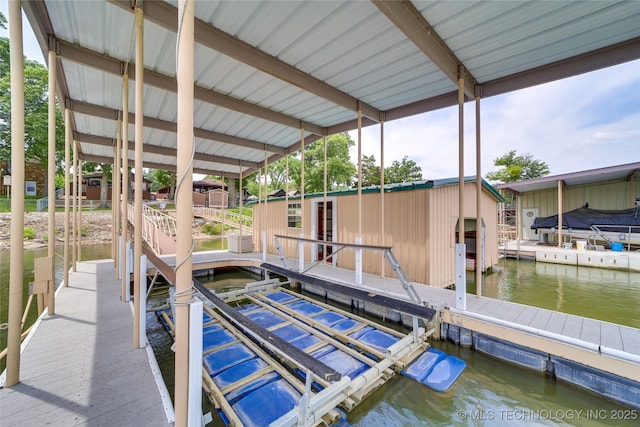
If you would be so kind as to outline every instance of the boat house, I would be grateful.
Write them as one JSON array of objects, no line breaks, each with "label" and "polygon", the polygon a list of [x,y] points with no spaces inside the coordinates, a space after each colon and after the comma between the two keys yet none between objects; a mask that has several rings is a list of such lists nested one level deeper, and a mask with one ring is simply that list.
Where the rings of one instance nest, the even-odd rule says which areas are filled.
[{"label": "boat house", "polygon": [[[362,188],[363,219],[362,230],[362,243],[368,245],[392,246],[394,253],[411,281],[441,287],[447,287],[455,283],[455,258],[454,253],[458,230],[458,178],[385,185],[383,196],[378,185]],[[253,203],[254,221],[253,238],[261,240],[261,231],[266,230],[267,253],[277,254],[274,237],[278,235],[297,237],[300,233],[319,240],[342,242],[355,242],[357,228],[357,193],[355,189],[327,192],[325,213],[325,199],[323,193],[307,194],[302,202],[300,198],[270,198],[267,202]],[[482,218],[481,233],[483,253],[480,258],[483,271],[498,263],[497,224],[497,207],[502,198],[494,187],[482,180]],[[475,251],[477,234],[475,177],[466,177],[465,182],[465,215],[464,238],[467,250],[467,263],[472,269],[477,258]],[[394,273],[384,261],[380,252],[364,251],[363,256],[362,272],[393,277]],[[354,249],[348,249],[327,259],[334,265],[349,269],[355,269]],[[323,259],[322,245],[314,245],[305,255],[306,261],[317,261]],[[297,242],[282,241],[283,251],[287,257],[296,258]],[[303,210],[307,220],[302,221]],[[334,249],[329,246],[327,255]],[[256,247],[261,247],[260,242],[256,242]]]}]

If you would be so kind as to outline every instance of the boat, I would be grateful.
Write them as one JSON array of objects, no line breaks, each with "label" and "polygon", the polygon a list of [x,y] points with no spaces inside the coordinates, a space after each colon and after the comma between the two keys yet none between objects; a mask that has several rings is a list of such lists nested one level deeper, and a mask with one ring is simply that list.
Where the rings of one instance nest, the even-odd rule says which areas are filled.
[{"label": "boat", "polygon": [[[605,243],[616,249],[626,244],[630,249],[630,245],[640,245],[640,205],[633,208],[621,210],[605,210],[593,209],[585,206],[562,214],[562,232],[570,241],[577,240],[585,240],[587,244],[594,247],[601,243]],[[558,234],[558,214],[547,217],[537,217],[531,226],[536,232]]]}]

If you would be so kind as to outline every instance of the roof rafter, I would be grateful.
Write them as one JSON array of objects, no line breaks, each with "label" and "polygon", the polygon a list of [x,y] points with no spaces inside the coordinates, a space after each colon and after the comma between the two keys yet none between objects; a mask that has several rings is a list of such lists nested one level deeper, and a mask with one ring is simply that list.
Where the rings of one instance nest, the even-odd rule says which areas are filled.
[{"label": "roof rafter", "polygon": [[[239,146],[247,148],[252,148],[261,151],[266,150],[273,153],[285,154],[286,150],[284,147],[277,146],[221,133],[205,129],[198,128],[194,128],[194,136],[200,138],[214,141],[235,146]],[[67,99],[67,105],[72,111],[92,116],[108,119],[116,120],[120,112],[119,110],[75,100]],[[147,116],[143,116],[144,127],[146,127],[176,133],[177,129],[176,123]],[[129,113],[129,124],[135,124],[135,113]]]},{"label": "roof rafter", "polygon": [[475,79],[428,22],[410,1],[391,1],[371,0],[374,5],[399,29],[439,68],[457,85],[460,66],[464,67],[464,92],[470,98],[474,98],[477,83]]},{"label": "roof rafter", "polygon": [[[213,162],[230,165],[242,165],[243,167],[254,168],[258,168],[262,165],[260,163],[220,156],[207,154],[200,152],[196,152],[194,155],[194,160]],[[73,132],[74,139],[81,142],[111,147],[114,146],[114,139],[109,137]],[[146,153],[176,157],[176,149],[154,145],[146,143],[144,146],[144,152]],[[134,151],[133,146],[130,145],[129,151]],[[134,141],[129,141],[132,145]]]},{"label": "roof rafter", "polygon": [[[355,112],[358,107],[358,99],[298,69],[255,47],[196,18],[195,23],[195,41],[200,44],[300,88],[315,95]],[[144,18],[161,26],[173,32],[177,32],[178,12],[177,8],[166,2],[145,2],[143,6]],[[370,105],[360,101],[360,107],[364,116],[376,121],[380,120],[380,111]],[[130,0],[107,0],[111,3],[133,12]]]},{"label": "roof rafter", "polygon": [[[293,128],[300,128],[301,123],[307,131],[320,135],[322,134],[322,127],[312,123],[302,121],[296,118],[253,104],[195,85],[194,90],[194,98],[207,103]],[[90,49],[76,45],[61,39],[57,39],[59,51],[59,57],[115,75],[121,75],[125,67],[125,62]],[[170,92],[177,93],[177,83],[175,77],[166,76],[152,70],[144,69],[144,83]],[[135,79],[135,64],[129,64],[127,68],[130,81]]]},{"label": "roof rafter", "polygon": [[[238,179],[240,175],[236,173],[206,169],[197,168],[193,167],[193,173],[200,174],[209,175],[224,176],[225,178]],[[84,161],[89,162],[108,164],[113,164],[113,158],[104,156],[92,155],[83,153],[79,153],[79,158]],[[176,165],[163,164],[152,162],[143,162],[143,168],[156,169],[170,171],[176,171]],[[135,162],[132,158],[128,162],[128,166],[133,167]]]}]

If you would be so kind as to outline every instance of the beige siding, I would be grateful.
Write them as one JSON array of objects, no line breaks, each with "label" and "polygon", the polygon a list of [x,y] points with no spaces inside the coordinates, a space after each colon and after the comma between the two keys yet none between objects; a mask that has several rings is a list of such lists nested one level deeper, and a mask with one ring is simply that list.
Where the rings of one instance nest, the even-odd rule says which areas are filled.
[{"label": "beige siding", "polygon": [[[633,207],[635,198],[640,196],[640,185],[637,178],[631,181],[614,181],[565,187],[563,191],[563,211],[570,211],[583,206],[588,203],[590,208],[608,210],[619,210]],[[557,188],[549,189],[529,192],[520,194],[519,199],[520,208],[538,208],[541,218],[558,214],[557,193]]]},{"label": "beige siding", "polygon": [[[363,215],[362,232],[363,244],[391,246],[400,263],[412,281],[442,287],[450,286],[455,280],[454,255],[455,233],[458,211],[458,185],[453,185],[430,189],[423,189],[385,193],[385,237],[381,236],[380,197],[378,193],[362,194],[362,207]],[[254,206],[254,239],[256,250],[260,250],[260,230],[268,230],[267,240],[269,253],[276,253],[273,235],[299,236],[300,230],[287,228],[287,210],[285,200],[280,200]],[[333,197],[337,224],[334,234],[334,241],[354,243],[358,232],[358,202],[356,194]],[[498,262],[497,235],[497,200],[483,189],[482,196],[483,219],[486,228],[485,267],[489,268]],[[385,265],[385,275],[390,277],[394,274],[381,252],[365,250],[363,254],[363,271],[374,274],[382,274],[382,266]],[[465,188],[465,217],[475,219],[476,213],[475,183],[466,183]],[[355,269],[355,254],[353,249],[345,249],[336,256],[336,263],[339,267]],[[311,228],[312,205],[321,199],[306,199],[305,204],[305,238],[316,238]],[[282,244],[286,257],[297,258],[297,242],[282,240]],[[305,260],[312,259],[310,244],[305,244]],[[262,217],[266,208],[267,218]]]}]

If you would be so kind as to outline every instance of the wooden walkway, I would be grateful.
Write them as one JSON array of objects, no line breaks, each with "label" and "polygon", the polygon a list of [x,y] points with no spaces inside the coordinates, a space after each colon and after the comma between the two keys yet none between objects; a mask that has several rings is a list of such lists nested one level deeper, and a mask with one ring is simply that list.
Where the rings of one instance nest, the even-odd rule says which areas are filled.
[{"label": "wooden walkway", "polygon": [[[56,315],[42,319],[27,343],[21,357],[20,383],[14,387],[0,389],[0,423],[3,427],[16,426],[78,426],[82,425],[101,426],[155,426],[170,425],[169,418],[173,421],[171,401],[161,397],[160,389],[164,388],[164,382],[159,388],[154,377],[155,357],[150,365],[147,349],[133,349],[133,319],[130,305],[120,301],[120,281],[115,280],[115,271],[111,260],[79,262],[77,271],[70,274],[69,285],[58,292],[56,302]],[[164,410],[168,405],[169,415]]]},{"label": "wooden walkway", "polygon": [[[636,381],[640,380],[640,329],[521,304],[468,294],[467,301],[468,323],[459,325],[499,338],[508,339],[502,333],[507,329],[520,336],[510,337],[514,342],[561,357],[566,357],[594,367],[608,371]],[[305,274],[373,292],[409,299],[399,280],[363,273],[363,285],[359,286],[355,284],[355,272],[351,270],[334,267],[329,264],[318,264]],[[236,254],[225,251],[194,252],[193,268],[213,268],[218,265],[229,265],[235,262],[242,265],[252,264],[258,266],[262,263],[262,254],[257,252],[242,254]],[[431,304],[443,311],[445,307],[455,307],[455,291],[413,283],[422,300]],[[618,365],[618,357],[612,357],[586,350],[576,357],[573,353],[575,345],[586,344],[586,346],[604,347],[620,353],[616,356],[630,357],[632,362]],[[557,341],[544,337],[545,333],[556,334],[560,338],[565,337],[573,343],[559,346]],[[499,329],[485,321],[470,318],[473,314],[487,317],[499,323]],[[276,255],[267,255],[267,262],[277,265],[283,265]],[[296,269],[297,261],[288,259],[289,268]],[[171,256],[167,256],[164,261],[170,264],[176,263]],[[311,267],[312,263],[305,263],[305,269]],[[455,318],[459,318],[465,315],[457,313]]]}]

